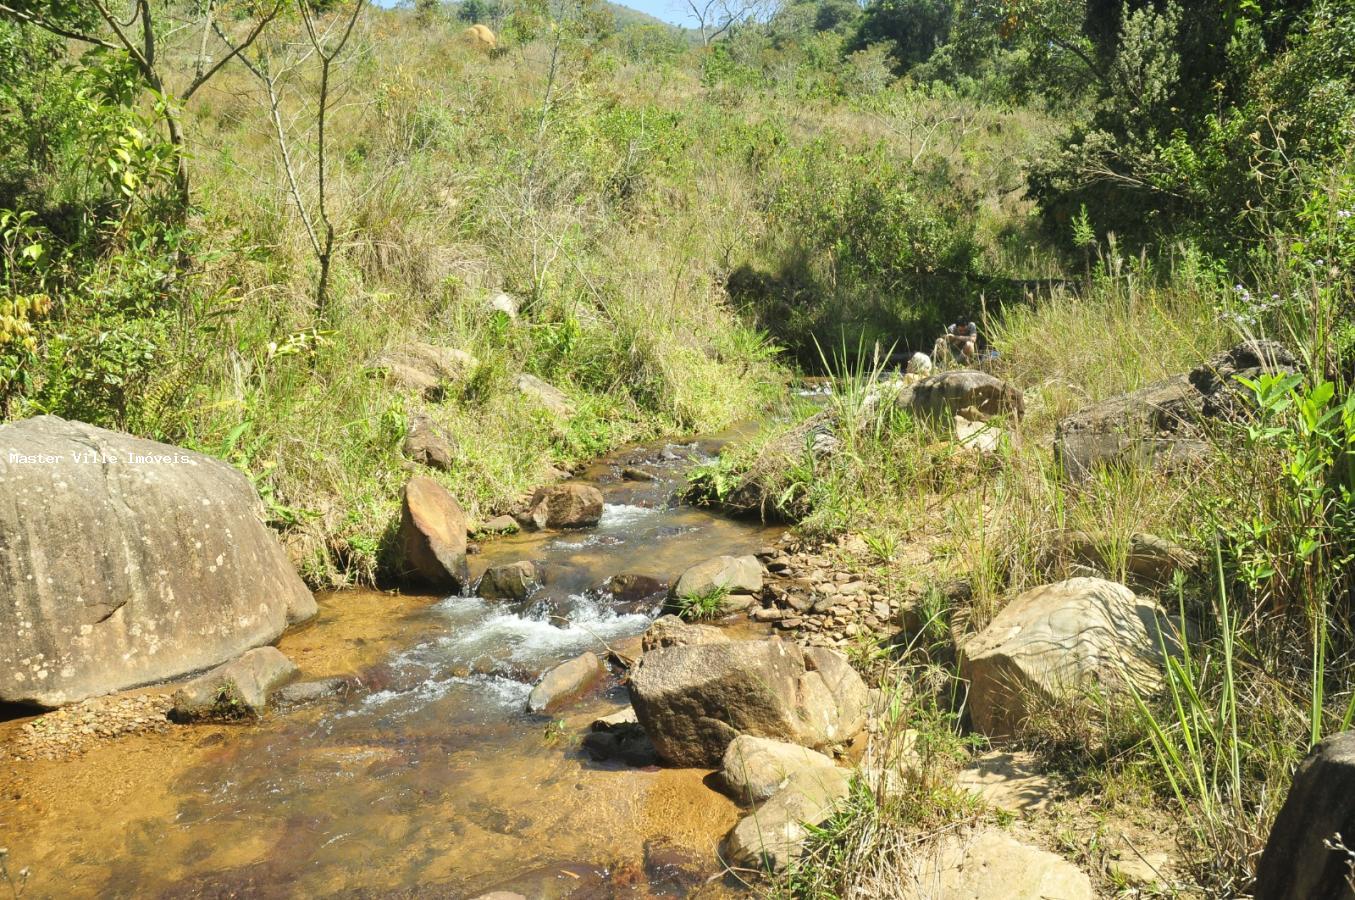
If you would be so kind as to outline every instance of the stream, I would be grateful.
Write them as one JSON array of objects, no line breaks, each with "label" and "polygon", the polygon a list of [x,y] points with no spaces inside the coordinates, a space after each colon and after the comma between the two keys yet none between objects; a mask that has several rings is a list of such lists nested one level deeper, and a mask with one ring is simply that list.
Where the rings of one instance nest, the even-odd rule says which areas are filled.
[{"label": "stream", "polygon": [[[625,689],[614,682],[549,719],[524,713],[532,683],[553,664],[645,630],[657,611],[657,599],[619,601],[598,588],[612,575],[631,573],[672,581],[685,567],[715,555],[750,553],[778,537],[779,529],[726,519],[670,500],[689,465],[718,451],[720,438],[687,444],[630,449],[600,459],[576,477],[599,485],[607,502],[600,525],[583,531],[518,534],[489,541],[470,560],[475,576],[494,564],[524,560],[537,562],[543,584],[528,600],[515,602],[348,591],[319,597],[321,613],[313,623],[284,637],[279,646],[311,678],[357,675],[360,686],[346,697],[271,715],[257,726],[210,725],[139,734],[101,743],[73,760],[5,763],[0,827],[12,871],[27,865],[33,871],[25,897],[473,897],[499,889],[532,898],[735,896],[737,885],[720,876],[717,843],[738,818],[738,807],[704,782],[708,772],[594,763],[577,746],[590,721],[626,705]],[[622,480],[625,465],[653,474],[655,481]]]}]

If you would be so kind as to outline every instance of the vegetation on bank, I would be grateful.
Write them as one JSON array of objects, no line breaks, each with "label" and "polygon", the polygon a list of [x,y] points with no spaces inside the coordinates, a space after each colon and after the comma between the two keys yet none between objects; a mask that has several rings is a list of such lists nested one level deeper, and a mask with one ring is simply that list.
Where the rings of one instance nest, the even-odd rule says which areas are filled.
[{"label": "vegetation on bank", "polygon": [[[400,444],[420,413],[451,435],[455,460],[439,477],[482,519],[559,467],[649,434],[714,430],[767,405],[788,363],[838,372],[836,453],[793,453],[764,473],[774,505],[809,535],[862,534],[870,556],[849,561],[922,596],[926,625],[904,648],[863,638],[853,657],[897,699],[895,729],[918,729],[926,766],[902,793],[860,792],[782,887],[795,896],[878,896],[916,838],[974,812],[941,776],[972,750],[954,665],[955,640],[982,627],[1015,592],[1067,574],[1046,550],[1067,529],[1097,534],[1113,569],[1136,531],[1175,539],[1214,561],[1162,597],[1190,623],[1187,655],[1170,669],[1165,695],[1118,708],[1080,701],[1050,710],[1019,739],[1115,813],[1163,812],[1177,823],[1191,892],[1228,897],[1244,892],[1292,766],[1320,736],[1352,724],[1348,570],[1355,549],[1355,407],[1349,399],[1355,259],[1355,15],[1347,4],[1002,0],[798,0],[728,26],[708,47],[652,22],[624,25],[590,2],[435,5],[380,11],[355,1],[128,5],[12,0],[0,3],[0,398],[4,419],[54,412],[228,457],[251,476],[315,584],[374,581],[408,467]],[[1306,363],[1302,377],[1250,385],[1254,414],[1213,434],[1214,462],[1183,477],[1131,464],[1071,484],[1053,464],[1048,444],[1062,415],[1197,365],[1219,349],[1253,336],[1280,339]],[[927,349],[945,320],[977,318],[1000,375],[1026,391],[1028,413],[992,456],[978,455],[870,397],[889,349]],[[478,363],[431,401],[389,379],[379,359],[418,340],[471,353]],[[534,374],[566,391],[576,413],[558,417],[515,389],[517,374]],[[718,497],[758,453],[755,443],[702,474]],[[461,38],[466,21],[487,21],[499,36],[493,52]],[[117,33],[153,21],[155,54]],[[500,290],[522,303],[517,318],[491,307]],[[963,603],[939,590],[949,577],[970,583]],[[925,539],[933,553],[924,567],[902,550]]]}]

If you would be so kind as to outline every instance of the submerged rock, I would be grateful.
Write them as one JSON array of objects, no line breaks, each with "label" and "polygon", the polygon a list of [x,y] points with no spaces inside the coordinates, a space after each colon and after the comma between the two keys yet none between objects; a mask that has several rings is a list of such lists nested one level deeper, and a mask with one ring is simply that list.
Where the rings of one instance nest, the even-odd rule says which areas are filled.
[{"label": "submerged rock", "polygon": [[0,701],[52,707],[209,668],[278,638],[286,628],[316,614],[315,600],[290,565],[274,533],[265,526],[262,502],[245,475],[222,461],[179,448],[48,415],[0,426],[0,678]]},{"label": "submerged rock", "polygon": [[1096,578],[1076,578],[1030,590],[1011,601],[982,632],[972,637],[961,649],[960,674],[970,681],[969,708],[974,728],[991,737],[1018,735],[1036,704],[1053,701],[1088,702],[1080,696],[1090,687],[1111,694],[1125,692],[1131,682],[1139,692],[1154,693],[1160,687],[1162,666],[1161,640],[1174,647],[1162,608],[1156,601],[1140,598],[1123,585]]},{"label": "submerged rock", "polygon": [[553,712],[567,702],[576,698],[587,690],[605,675],[605,670],[600,659],[592,652],[585,653],[548,671],[533,689],[528,699],[527,708],[529,712],[537,714]]},{"label": "submerged rock", "polygon": [[322,679],[287,684],[278,689],[272,696],[272,702],[280,708],[288,708],[300,706],[346,695],[354,688],[353,679],[341,677],[331,677]]},{"label": "submerged rock", "polygon": [[299,672],[295,664],[274,647],[262,647],[247,652],[237,659],[222,665],[186,683],[172,694],[170,718],[181,723],[210,720],[225,721],[259,717],[266,709],[271,694],[278,688],[296,678]]},{"label": "submerged rock", "polygon": [[629,687],[637,716],[665,760],[677,766],[718,766],[730,742],[741,733],[767,737],[817,748],[851,739],[864,726],[868,695],[864,684],[842,655],[825,649],[808,650],[777,640],[667,646],[648,650],[631,672]]},{"label": "submerged rock", "polygon": [[651,576],[633,573],[622,573],[612,577],[604,584],[604,590],[619,602],[633,604],[660,597],[667,589],[667,585],[660,580]]},{"label": "submerged rock", "polygon": [[531,498],[529,506],[529,518],[538,529],[556,529],[592,526],[598,524],[601,518],[604,502],[601,492],[592,485],[575,482],[555,485],[538,489]]},{"label": "submerged rock", "polygon": [[595,761],[620,761],[632,767],[644,767],[657,765],[659,758],[651,740],[636,720],[633,709],[628,708],[619,713],[604,717],[593,722],[591,731],[583,738],[582,748]]}]

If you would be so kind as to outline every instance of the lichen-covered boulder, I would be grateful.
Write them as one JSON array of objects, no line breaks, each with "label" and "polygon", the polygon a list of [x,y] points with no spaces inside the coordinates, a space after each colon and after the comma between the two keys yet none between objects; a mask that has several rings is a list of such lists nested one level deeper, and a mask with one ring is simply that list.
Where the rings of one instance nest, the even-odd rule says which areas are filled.
[{"label": "lichen-covered boulder", "polygon": [[0,701],[55,706],[205,669],[275,640],[288,626],[313,616],[316,601],[295,573],[273,532],[264,525],[262,502],[246,476],[224,462],[179,448],[48,415],[0,426],[0,680]]}]

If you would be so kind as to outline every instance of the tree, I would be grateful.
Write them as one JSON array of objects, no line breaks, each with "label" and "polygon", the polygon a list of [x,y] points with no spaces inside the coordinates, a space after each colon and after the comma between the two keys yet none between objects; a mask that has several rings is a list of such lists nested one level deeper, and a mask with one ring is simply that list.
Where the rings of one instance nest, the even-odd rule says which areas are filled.
[{"label": "tree", "polygon": [[[350,42],[367,0],[351,0],[351,12],[322,21],[314,0],[298,0],[307,42],[292,58],[278,61],[270,54],[262,53],[256,58],[251,58],[233,45],[219,25],[214,26],[220,39],[230,47],[265,88],[269,114],[287,186],[319,266],[316,288],[316,317],[323,320],[328,310],[328,290],[336,240],[336,232],[328,202],[329,184],[327,128],[334,71]],[[306,64],[318,69],[314,83],[314,158],[310,171],[314,187],[312,194],[302,187],[304,170],[293,149],[299,138],[296,126],[285,123],[282,113],[284,84],[297,81],[290,76]]]},{"label": "tree", "polygon": [[952,27],[954,12],[949,0],[874,0],[863,12],[855,33],[846,48],[849,52],[862,50],[880,42],[891,47],[891,54],[899,73],[927,60],[946,40]]},{"label": "tree", "polygon": [[422,25],[426,27],[434,22],[440,14],[442,10],[442,4],[441,0],[415,0],[415,10],[416,20]]},{"label": "tree", "polygon": [[686,8],[697,22],[703,46],[709,47],[710,43],[740,23],[765,18],[775,11],[775,0],[684,0]]},{"label": "tree", "polygon": [[[179,109],[224,67],[257,40],[267,26],[282,12],[286,0],[207,0],[184,7],[163,7],[148,0],[0,0],[0,18],[37,28],[63,39],[124,55],[160,108],[175,156],[174,183],[181,213],[187,210],[191,199],[188,165]],[[191,77],[176,87],[160,62],[170,35],[198,38],[196,60]],[[241,35],[213,58],[210,35],[225,35],[218,22],[226,18]]]}]

